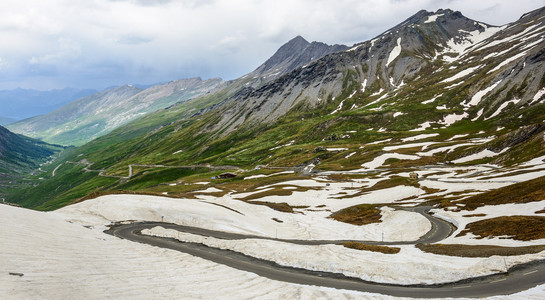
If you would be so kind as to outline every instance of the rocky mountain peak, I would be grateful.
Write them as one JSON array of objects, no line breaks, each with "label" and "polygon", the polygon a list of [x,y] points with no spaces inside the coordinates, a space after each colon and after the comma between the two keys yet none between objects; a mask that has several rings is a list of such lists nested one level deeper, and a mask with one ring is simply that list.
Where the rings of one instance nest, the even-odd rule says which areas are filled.
[{"label": "rocky mountain peak", "polygon": [[279,77],[281,75],[293,70],[298,67],[305,65],[326,55],[332,53],[346,50],[349,47],[342,45],[329,45],[319,42],[309,42],[301,36],[296,36],[278,49],[273,56],[266,61],[254,71],[250,75],[254,77],[266,77],[266,81]]}]

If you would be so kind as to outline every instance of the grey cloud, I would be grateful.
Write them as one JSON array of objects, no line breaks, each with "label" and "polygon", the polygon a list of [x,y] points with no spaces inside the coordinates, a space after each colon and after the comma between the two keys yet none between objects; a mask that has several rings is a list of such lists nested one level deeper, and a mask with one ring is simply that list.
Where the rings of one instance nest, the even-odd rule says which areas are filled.
[{"label": "grey cloud", "polygon": [[118,43],[128,45],[137,45],[149,43],[153,41],[153,39],[151,38],[133,35],[125,35],[117,40]]}]

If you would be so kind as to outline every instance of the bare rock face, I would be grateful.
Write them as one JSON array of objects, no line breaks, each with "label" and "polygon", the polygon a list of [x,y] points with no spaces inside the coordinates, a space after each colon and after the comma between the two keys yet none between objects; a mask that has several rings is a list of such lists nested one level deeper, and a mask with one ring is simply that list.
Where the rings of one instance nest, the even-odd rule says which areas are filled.
[{"label": "bare rock face", "polygon": [[498,142],[493,143],[486,148],[494,152],[499,152],[506,148],[515,146],[524,142],[528,140],[537,134],[544,130],[544,126],[541,124],[535,124],[531,125],[525,126],[513,132],[508,133],[498,138]]},{"label": "bare rock face", "polygon": [[273,56],[247,76],[252,77],[257,77],[265,82],[273,80],[299,67],[305,66],[311,62],[321,58],[328,54],[343,51],[348,49],[348,47],[344,45],[329,45],[319,42],[314,42],[310,43],[301,36],[297,36],[279,48]]}]

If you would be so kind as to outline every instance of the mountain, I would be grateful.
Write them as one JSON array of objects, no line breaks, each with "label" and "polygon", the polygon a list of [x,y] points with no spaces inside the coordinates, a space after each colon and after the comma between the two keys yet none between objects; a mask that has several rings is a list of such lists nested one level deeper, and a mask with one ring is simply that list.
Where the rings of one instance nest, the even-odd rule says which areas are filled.
[{"label": "mountain", "polygon": [[343,51],[348,49],[348,47],[344,45],[329,45],[319,42],[314,42],[310,43],[301,36],[297,36],[279,48],[273,56],[255,70],[246,76],[251,78],[262,77],[261,81],[274,79],[282,75],[299,67],[303,66],[328,54]]},{"label": "mountain", "polygon": [[63,147],[49,144],[26,137],[15,134],[0,125],[0,187],[0,197],[6,197],[6,192],[14,182],[23,181],[24,176],[39,168],[43,164],[50,160],[52,156],[65,148]]},{"label": "mountain", "polygon": [[207,93],[218,87],[223,83],[221,79],[202,80],[198,78],[184,79],[150,87],[144,90],[130,85],[111,88],[89,96],[78,99],[50,113],[13,123],[8,126],[10,130],[49,142],[66,145],[81,145],[145,114]]},{"label": "mountain", "polygon": [[[45,179],[40,186],[40,196],[31,190],[18,195],[24,205],[52,209],[93,193],[117,191],[131,191],[185,195],[182,187],[169,187],[168,182],[201,173],[201,179],[216,176],[211,166],[253,169],[256,165],[302,171],[305,175],[314,167],[334,172],[349,171],[356,173],[382,158],[393,170],[421,167],[431,164],[453,164],[489,163],[509,167],[545,155],[542,123],[545,117],[545,72],[544,59],[545,7],[527,14],[517,21],[500,27],[492,26],[465,17],[461,13],[446,9],[433,12],[421,11],[398,25],[371,40],[357,44],[349,49],[331,53],[296,67],[298,59],[310,46],[301,38],[293,39],[253,73],[265,75],[257,81],[248,74],[209,94],[144,116],[117,129],[75,150],[56,162],[60,175]],[[60,181],[68,179],[82,182],[60,187]],[[265,78],[284,65],[284,73]],[[63,169],[67,161],[79,162],[77,166]],[[189,171],[176,171],[178,166],[195,166]]]},{"label": "mountain", "polygon": [[0,116],[0,126],[2,126],[15,122],[16,120],[14,119]]},{"label": "mountain", "polygon": [[12,90],[0,90],[0,116],[16,120],[19,120],[39,115],[48,113],[78,98],[96,93],[96,90],[88,89],[69,88],[46,91],[41,91],[29,89],[24,89],[19,88]]}]

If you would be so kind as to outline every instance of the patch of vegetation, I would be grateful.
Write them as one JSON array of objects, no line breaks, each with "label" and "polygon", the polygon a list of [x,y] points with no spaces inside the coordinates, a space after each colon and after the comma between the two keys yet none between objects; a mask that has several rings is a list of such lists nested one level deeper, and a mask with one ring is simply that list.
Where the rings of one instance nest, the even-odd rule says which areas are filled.
[{"label": "patch of vegetation", "polygon": [[263,205],[275,210],[282,212],[290,213],[294,213],[294,208],[296,208],[289,205],[289,204],[285,202],[279,203],[260,201],[248,201],[247,203],[259,205]]},{"label": "patch of vegetation", "polygon": [[496,205],[514,203],[524,203],[542,201],[545,197],[545,176],[531,180],[514,184],[467,198],[454,202],[449,199],[449,200],[442,202],[442,206],[454,206],[457,204],[461,204],[460,209],[472,211],[479,207],[490,205]]},{"label": "patch of vegetation", "polygon": [[339,244],[344,246],[344,247],[353,249],[366,251],[379,252],[385,254],[396,254],[400,252],[400,248],[376,245],[372,245],[366,244],[359,242],[345,242]]},{"label": "patch of vegetation", "polygon": [[487,215],[483,213],[479,213],[477,214],[471,214],[463,215],[463,217],[483,217]]},{"label": "patch of vegetation", "polygon": [[416,247],[422,251],[439,255],[443,255],[463,257],[489,257],[494,255],[503,256],[512,256],[530,254],[538,253],[545,250],[545,245],[517,247],[504,247],[500,246],[478,245],[448,244],[417,244]]},{"label": "patch of vegetation", "polygon": [[504,238],[511,238],[516,240],[527,241],[541,239],[545,238],[545,217],[541,216],[503,216],[494,218],[487,219],[467,224],[465,229],[456,236],[463,236],[468,233],[472,233],[480,239],[497,237]]},{"label": "patch of vegetation", "polygon": [[380,223],[381,215],[380,210],[373,205],[367,204],[361,204],[342,209],[330,215],[329,217],[337,221],[338,221],[355,225],[364,225],[374,223]]},{"label": "patch of vegetation", "polygon": [[[309,190],[321,190],[321,188],[311,187],[305,187],[290,185],[278,185],[269,190],[267,190],[260,192],[254,193],[243,198],[239,199],[243,201],[248,201],[270,196],[291,196],[295,192],[305,192]],[[286,189],[287,186],[290,189]]]}]

